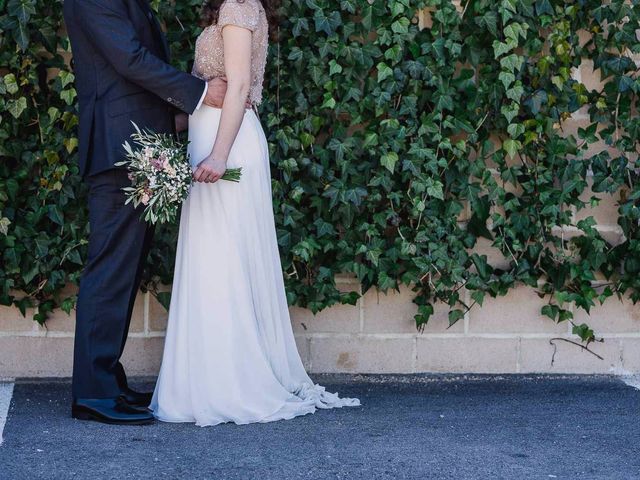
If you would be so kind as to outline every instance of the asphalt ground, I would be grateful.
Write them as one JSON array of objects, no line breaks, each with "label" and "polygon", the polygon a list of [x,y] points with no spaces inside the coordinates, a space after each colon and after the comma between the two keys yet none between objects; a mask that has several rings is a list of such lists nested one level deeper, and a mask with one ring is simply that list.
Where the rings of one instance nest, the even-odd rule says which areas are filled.
[{"label": "asphalt ground", "polygon": [[[202,428],[189,424],[158,424],[134,427],[111,426],[70,419],[70,385],[63,381],[16,381],[0,448],[0,479],[368,479],[618,479],[625,480],[640,479],[640,391],[625,384],[620,378],[605,376],[390,376],[372,375],[340,376],[320,375],[313,378],[333,391],[361,398],[362,407],[324,411],[287,421],[239,426],[228,424]],[[139,379],[137,387],[152,388],[152,381]]]}]

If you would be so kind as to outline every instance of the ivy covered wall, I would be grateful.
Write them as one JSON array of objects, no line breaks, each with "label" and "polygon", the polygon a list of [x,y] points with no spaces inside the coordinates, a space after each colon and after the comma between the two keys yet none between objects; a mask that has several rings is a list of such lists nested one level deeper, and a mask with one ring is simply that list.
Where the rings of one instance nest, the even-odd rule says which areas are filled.
[{"label": "ivy covered wall", "polygon": [[[336,303],[354,303],[358,294],[341,292],[335,286],[335,274],[354,274],[366,290],[375,286],[387,291],[404,283],[414,288],[418,328],[428,322],[437,301],[450,305],[449,322],[456,323],[469,308],[481,308],[484,297],[505,295],[518,284],[526,284],[549,300],[542,313],[554,321],[572,321],[571,303],[582,310],[621,294],[640,299],[640,176],[637,164],[640,142],[640,118],[638,114],[640,35],[640,1],[483,0],[456,2],[445,0],[285,0],[278,41],[271,46],[261,118],[271,144],[274,206],[289,301],[316,311]],[[0,304],[39,307],[35,320],[42,322],[54,308],[72,309],[76,299],[63,287],[78,281],[86,248],[87,226],[83,187],[77,175],[77,109],[73,74],[68,65],[69,47],[62,23],[60,0],[0,0]],[[176,66],[188,71],[198,30],[198,0],[152,1],[167,29]],[[176,228],[164,228],[158,235],[146,276],[148,289],[171,281]],[[607,194],[617,198],[619,240],[606,238],[589,210]],[[588,62],[602,81],[594,85],[582,83],[577,69]],[[488,242],[502,257],[495,263],[479,251],[477,242]],[[575,326],[573,331],[588,343],[595,333],[585,324]],[[566,126],[579,115],[585,125],[574,131]],[[427,27],[422,29],[417,19],[424,8]]]}]

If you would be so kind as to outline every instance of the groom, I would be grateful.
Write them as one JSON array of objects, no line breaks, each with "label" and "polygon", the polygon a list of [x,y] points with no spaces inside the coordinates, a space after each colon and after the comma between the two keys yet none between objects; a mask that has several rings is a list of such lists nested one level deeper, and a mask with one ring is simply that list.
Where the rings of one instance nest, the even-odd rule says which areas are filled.
[{"label": "groom", "polygon": [[227,84],[219,79],[208,83],[170,67],[168,44],[147,0],[64,0],[64,16],[74,56],[73,63],[79,102],[79,170],[89,187],[88,205],[91,231],[86,265],[81,279],[78,299],[74,359],[72,417],[114,424],[145,424],[154,420],[147,408],[152,395],[130,389],[120,360],[127,337],[132,312],[145,260],[154,230],[140,220],[140,211],[126,204],[122,188],[130,184],[125,170],[113,166],[125,158],[122,145],[133,132],[132,122],[158,133],[176,132],[178,118],[184,123],[185,114],[193,113],[203,102],[210,106],[221,107]]}]

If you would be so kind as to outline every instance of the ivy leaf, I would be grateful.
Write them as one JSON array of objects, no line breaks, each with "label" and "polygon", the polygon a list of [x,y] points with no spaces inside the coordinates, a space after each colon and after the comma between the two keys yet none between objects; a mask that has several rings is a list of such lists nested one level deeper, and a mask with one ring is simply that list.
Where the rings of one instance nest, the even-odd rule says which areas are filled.
[{"label": "ivy leaf", "polygon": [[9,226],[11,225],[11,221],[7,218],[6,217],[2,217],[1,219],[0,217],[0,233],[6,236],[8,233]]},{"label": "ivy leaf", "polygon": [[459,309],[454,309],[456,310],[450,310],[448,314],[449,326],[450,327],[454,325],[460,320],[464,318],[464,313],[463,311]]},{"label": "ivy leaf", "polygon": [[635,68],[635,63],[629,57],[623,56],[615,56],[608,60],[603,63],[603,67],[605,67],[607,71],[618,75],[622,75],[627,71]]},{"label": "ivy leaf", "polygon": [[547,14],[548,15],[553,15],[554,11],[549,0],[537,0],[536,4],[535,6],[537,15],[540,16]]},{"label": "ivy leaf", "polygon": [[332,75],[341,73],[343,70],[342,66],[335,61],[336,60],[331,60],[329,63],[330,69],[329,74]]},{"label": "ivy leaf", "polygon": [[327,35],[331,35],[333,32],[329,18],[326,16],[322,10],[317,10],[314,16],[315,28],[316,32],[323,32],[327,34]]},{"label": "ivy leaf", "polygon": [[60,77],[61,81],[62,88],[64,88],[71,83],[74,82],[75,78],[74,74],[64,70],[61,70],[59,74],[59,79]]},{"label": "ivy leaf", "polygon": [[64,145],[68,153],[71,154],[78,146],[78,138],[76,137],[71,137],[64,140]]},{"label": "ivy leaf", "polygon": [[25,97],[21,97],[16,100],[10,100],[7,104],[7,109],[12,116],[16,119],[20,117],[27,107],[27,102]]},{"label": "ivy leaf", "polygon": [[515,81],[515,77],[512,73],[502,71],[499,75],[499,79],[503,84],[505,89],[509,89],[509,88]]},{"label": "ivy leaf", "polygon": [[398,153],[394,152],[388,152],[382,156],[380,161],[382,166],[388,169],[392,173],[394,172],[395,166],[399,159]]},{"label": "ivy leaf", "polygon": [[524,93],[524,88],[521,83],[520,81],[517,81],[513,87],[507,90],[506,95],[507,97],[517,103],[519,103]]},{"label": "ivy leaf", "polygon": [[36,0],[9,0],[7,7],[8,14],[17,19],[19,23],[23,24],[27,24],[31,16],[36,13],[36,7],[35,9]]},{"label": "ivy leaf", "polygon": [[22,279],[26,285],[27,284],[28,284],[38,275],[39,271],[39,266],[37,263],[33,263],[30,268],[26,270],[22,273]]},{"label": "ivy leaf", "polygon": [[506,152],[511,158],[515,157],[518,152],[522,146],[521,142],[510,138],[510,139],[505,140],[503,147]]},{"label": "ivy leaf", "polygon": [[14,94],[18,92],[19,89],[17,81],[15,75],[11,73],[4,76],[4,84],[6,87],[6,92],[10,94]]},{"label": "ivy leaf", "polygon": [[64,226],[64,216],[58,205],[53,204],[55,205],[49,205],[48,208],[48,217],[55,223],[61,226]]},{"label": "ivy leaf", "polygon": [[585,342],[587,345],[595,340],[595,333],[588,325],[584,323],[580,325],[574,325],[572,329],[572,333],[579,336],[583,342]]},{"label": "ivy leaf", "polygon": [[489,10],[482,15],[482,16],[475,19],[476,24],[481,27],[486,27],[493,37],[497,37],[498,33],[497,29],[498,17],[496,12],[492,10]]},{"label": "ivy leaf", "polygon": [[493,47],[495,59],[499,59],[498,58],[514,49],[518,46],[518,43],[512,39],[507,39],[507,42],[501,42],[496,39],[493,43]]},{"label": "ivy leaf", "polygon": [[305,2],[307,6],[308,7],[313,10],[318,10],[322,8],[319,5],[316,1],[317,0],[306,0],[306,2]]},{"label": "ivy leaf", "polygon": [[406,17],[402,17],[392,23],[391,28],[392,31],[397,34],[403,35],[408,33],[408,28],[410,24],[410,20]]},{"label": "ivy leaf", "polygon": [[362,24],[365,30],[369,31],[372,29],[373,21],[373,7],[369,6],[363,9],[362,18]]},{"label": "ivy leaf", "polygon": [[541,312],[542,314],[555,321],[558,316],[559,311],[559,307],[556,305],[551,304],[547,304],[542,307]]},{"label": "ivy leaf", "polygon": [[379,259],[382,253],[380,250],[376,249],[371,249],[366,252],[366,257],[374,266],[378,266],[379,262]]},{"label": "ivy leaf", "polygon": [[488,264],[488,259],[487,255],[480,255],[476,253],[471,255],[471,259],[481,279],[488,280],[491,272],[491,268]]},{"label": "ivy leaf", "polygon": [[482,306],[486,293],[480,290],[476,290],[471,293],[471,298],[480,306]]},{"label": "ivy leaf", "polygon": [[325,93],[325,98],[323,103],[320,108],[334,109],[336,105],[336,100],[330,95],[332,94],[327,93],[326,95]]},{"label": "ivy leaf", "polygon": [[13,31],[13,37],[22,52],[26,51],[29,45],[30,40],[28,31],[26,25],[22,23],[18,23],[16,27]]},{"label": "ivy leaf", "polygon": [[511,54],[507,56],[500,59],[500,64],[502,68],[508,71],[512,72],[516,70],[520,70],[524,61],[524,59],[520,56],[515,54]]},{"label": "ivy leaf", "polygon": [[519,105],[515,103],[513,103],[509,105],[505,105],[501,107],[501,112],[505,117],[510,124],[517,115],[518,115],[519,111]]},{"label": "ivy leaf", "polygon": [[507,129],[508,132],[513,139],[515,139],[521,135],[525,132],[525,126],[522,124],[510,124]]},{"label": "ivy leaf", "polygon": [[67,105],[71,105],[77,95],[76,89],[72,88],[70,89],[64,90],[60,93],[60,97]]},{"label": "ivy leaf", "polygon": [[161,305],[168,311],[170,306],[171,296],[171,292],[156,292],[155,294],[156,298]]},{"label": "ivy leaf", "polygon": [[382,82],[386,79],[393,76],[393,70],[387,65],[383,62],[380,62],[377,66],[378,75],[377,79],[378,83]]},{"label": "ivy leaf", "polygon": [[301,36],[303,31],[308,31],[309,27],[307,19],[303,17],[298,17],[293,20],[292,33],[295,38]]},{"label": "ivy leaf", "polygon": [[540,112],[543,105],[547,103],[548,99],[548,95],[546,91],[542,90],[537,90],[530,98],[525,101],[525,103],[531,110],[534,115],[536,115]]},{"label": "ivy leaf", "polygon": [[469,232],[478,237],[482,237],[493,240],[493,237],[486,224],[490,214],[490,201],[487,195],[475,198],[471,198],[470,202],[472,209],[472,215],[468,223],[467,228]]},{"label": "ivy leaf", "polygon": [[355,2],[354,2],[350,0],[342,0],[341,3],[341,9],[346,11],[352,14],[356,14],[356,7]]},{"label": "ivy leaf", "polygon": [[627,92],[627,91],[632,89],[635,83],[635,81],[632,77],[624,75],[622,75],[619,80],[618,85],[618,90],[622,93]]},{"label": "ivy leaf", "polygon": [[77,299],[74,295],[74,297],[69,297],[65,299],[61,302],[60,308],[68,315],[72,314],[71,313],[76,304]]},{"label": "ivy leaf", "polygon": [[429,196],[442,200],[444,200],[443,185],[440,181],[430,179],[427,183],[427,187],[426,191]]},{"label": "ivy leaf", "polygon": [[521,24],[517,23],[511,23],[504,28],[504,33],[507,38],[511,39],[515,42],[517,42],[520,35],[524,39],[526,39],[526,34],[524,29]]}]

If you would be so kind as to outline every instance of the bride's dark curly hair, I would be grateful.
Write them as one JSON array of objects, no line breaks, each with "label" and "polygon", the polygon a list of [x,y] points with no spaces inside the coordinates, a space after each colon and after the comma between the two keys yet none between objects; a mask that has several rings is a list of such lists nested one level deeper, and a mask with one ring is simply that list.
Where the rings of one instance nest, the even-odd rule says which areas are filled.
[{"label": "bride's dark curly hair", "polygon": [[[201,21],[202,26],[205,27],[217,23],[220,8],[225,1],[234,1],[239,3],[243,3],[247,0],[206,0],[202,6]],[[272,36],[277,30],[277,16],[278,0],[259,0],[265,10]]]}]

